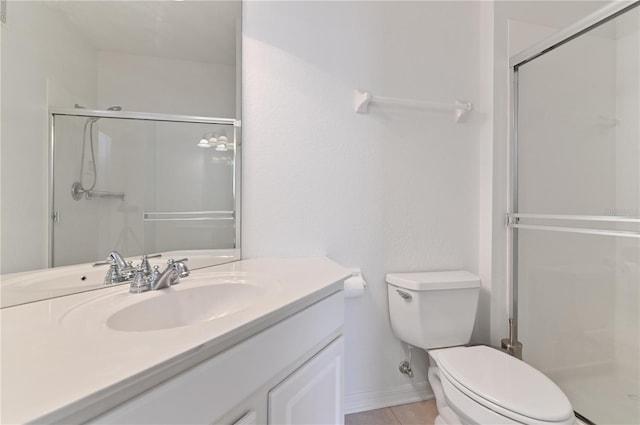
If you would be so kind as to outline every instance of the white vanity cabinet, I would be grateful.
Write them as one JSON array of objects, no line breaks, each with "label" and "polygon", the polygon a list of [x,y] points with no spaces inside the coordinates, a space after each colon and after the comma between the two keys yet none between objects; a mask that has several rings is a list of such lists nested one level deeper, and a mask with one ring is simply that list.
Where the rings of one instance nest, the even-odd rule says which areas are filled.
[{"label": "white vanity cabinet", "polygon": [[117,424],[189,424],[308,424],[312,423],[343,424],[343,359],[344,345],[342,333],[344,318],[343,292],[338,292],[298,312],[222,352],[93,419],[88,423]]},{"label": "white vanity cabinet", "polygon": [[269,392],[268,417],[268,424],[340,424],[344,422],[342,400],[343,390],[344,338],[340,337],[332,342],[313,358]]}]

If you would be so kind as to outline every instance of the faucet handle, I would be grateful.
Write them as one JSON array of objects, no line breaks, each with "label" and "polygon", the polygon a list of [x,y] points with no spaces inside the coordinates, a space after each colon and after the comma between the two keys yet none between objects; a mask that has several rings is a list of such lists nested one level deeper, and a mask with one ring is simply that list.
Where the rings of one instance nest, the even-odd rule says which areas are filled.
[{"label": "faucet handle", "polygon": [[150,258],[157,258],[162,256],[162,254],[156,254],[148,255],[146,254],[142,256],[140,266],[139,266],[142,271],[146,276],[150,276],[152,272],[152,270],[150,264],[148,260]]},{"label": "faucet handle", "polygon": [[145,274],[141,267],[136,270],[132,283],[131,282],[129,293],[138,293],[145,292],[150,290],[150,283],[148,278]]},{"label": "faucet handle", "polygon": [[190,272],[185,262],[188,261],[188,258],[183,258],[178,260],[174,260],[172,259],[168,260],[168,266],[174,268],[178,274],[178,278],[183,278],[189,276]]},{"label": "faucet handle", "polygon": [[141,261],[139,268],[139,269],[145,276],[149,276],[151,274],[152,270],[149,262],[148,261],[148,257],[147,255],[143,255]]},{"label": "faucet handle", "polygon": [[168,264],[176,263],[181,262],[187,262],[188,260],[188,258],[186,257],[182,258],[177,260],[171,259],[168,260]]},{"label": "faucet handle", "polygon": [[115,261],[113,259],[110,263],[110,267],[105,276],[104,281],[104,285],[111,285],[122,282],[124,280]]}]

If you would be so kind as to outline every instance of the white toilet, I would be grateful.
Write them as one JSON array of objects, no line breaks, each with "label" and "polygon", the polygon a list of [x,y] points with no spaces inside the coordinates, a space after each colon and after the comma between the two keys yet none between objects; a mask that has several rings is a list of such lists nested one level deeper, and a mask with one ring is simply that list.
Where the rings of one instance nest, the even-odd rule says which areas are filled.
[{"label": "white toilet", "polygon": [[428,350],[430,358],[428,378],[434,392],[439,413],[436,424],[556,424],[568,425],[576,423],[571,404],[559,387],[543,374],[525,363],[499,350],[485,346],[463,346],[469,343],[475,320],[481,278],[467,271],[448,271],[446,272],[396,273],[386,275],[392,331],[405,343]]}]

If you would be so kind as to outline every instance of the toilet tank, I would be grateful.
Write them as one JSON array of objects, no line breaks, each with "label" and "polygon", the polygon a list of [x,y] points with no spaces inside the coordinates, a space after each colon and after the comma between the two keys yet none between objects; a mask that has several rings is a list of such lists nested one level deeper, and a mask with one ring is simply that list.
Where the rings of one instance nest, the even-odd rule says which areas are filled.
[{"label": "toilet tank", "polygon": [[393,331],[399,339],[411,345],[425,349],[431,349],[468,344],[475,322],[480,286],[480,277],[467,271],[441,271],[439,272],[402,273],[387,274],[389,311]]}]

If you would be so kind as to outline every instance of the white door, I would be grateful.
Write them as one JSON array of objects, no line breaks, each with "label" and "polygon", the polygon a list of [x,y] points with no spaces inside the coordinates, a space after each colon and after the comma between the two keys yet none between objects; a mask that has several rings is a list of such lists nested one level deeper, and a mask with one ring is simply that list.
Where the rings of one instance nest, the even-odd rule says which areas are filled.
[{"label": "white door", "polygon": [[268,424],[275,424],[298,425],[305,424],[344,424],[343,399],[343,377],[344,337],[340,336],[274,388],[269,393]]}]

